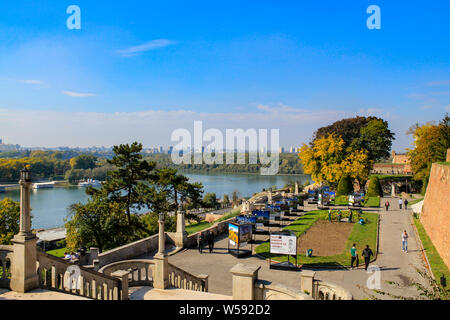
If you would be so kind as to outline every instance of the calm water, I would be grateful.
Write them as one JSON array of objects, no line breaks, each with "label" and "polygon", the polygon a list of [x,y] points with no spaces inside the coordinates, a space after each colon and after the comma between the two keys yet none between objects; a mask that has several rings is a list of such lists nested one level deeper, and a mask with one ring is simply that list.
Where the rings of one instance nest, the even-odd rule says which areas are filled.
[{"label": "calm water", "polygon": [[[225,193],[231,198],[233,191],[237,191],[241,197],[249,197],[265,188],[269,188],[273,186],[281,187],[290,182],[298,181],[302,184],[307,181],[311,181],[310,176],[304,175],[269,176],[237,174],[184,174],[189,178],[191,182],[199,182],[203,183],[205,193],[210,192],[216,193],[217,197],[222,198]],[[63,226],[68,213],[66,208],[74,203],[85,202],[88,198],[84,188],[71,187],[60,188],[32,190],[31,195],[31,202],[33,218],[33,228],[51,228]],[[4,193],[0,193],[0,200],[6,197],[11,198],[16,201],[20,201],[20,195],[18,190]]]}]

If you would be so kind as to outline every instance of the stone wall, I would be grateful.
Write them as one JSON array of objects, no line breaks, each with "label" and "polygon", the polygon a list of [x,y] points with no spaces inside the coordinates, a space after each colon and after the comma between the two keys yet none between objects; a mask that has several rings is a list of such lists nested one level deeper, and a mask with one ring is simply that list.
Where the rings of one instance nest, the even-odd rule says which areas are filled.
[{"label": "stone wall", "polygon": [[427,233],[446,265],[450,268],[450,200],[450,165],[436,164],[435,162],[432,166],[429,183],[427,188],[421,216],[421,221]]},{"label": "stone wall", "polygon": [[[118,261],[129,260],[158,250],[158,234],[157,234],[150,237],[128,244],[105,252],[98,255],[99,263],[99,267],[102,267]],[[166,242],[172,243],[171,239],[166,236]]]}]

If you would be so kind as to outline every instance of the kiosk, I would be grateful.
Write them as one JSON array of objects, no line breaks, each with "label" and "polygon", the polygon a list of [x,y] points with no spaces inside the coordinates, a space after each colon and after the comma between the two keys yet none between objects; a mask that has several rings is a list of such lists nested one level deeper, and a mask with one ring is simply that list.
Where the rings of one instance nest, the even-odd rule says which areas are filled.
[{"label": "kiosk", "polygon": [[[253,245],[253,225],[248,223],[230,222],[229,225],[228,254],[229,253],[233,255],[238,258],[252,255]],[[241,248],[246,247],[250,244],[250,250]]]},{"label": "kiosk", "polygon": [[[297,243],[298,239],[294,232],[290,231],[284,231],[280,232],[275,232],[270,234],[270,254],[269,265],[270,269],[274,269],[294,271],[299,271],[298,262]],[[288,255],[288,261],[282,262],[272,262],[272,254],[277,255]],[[290,261],[291,257],[292,256],[296,257],[293,259],[295,264]]]}]

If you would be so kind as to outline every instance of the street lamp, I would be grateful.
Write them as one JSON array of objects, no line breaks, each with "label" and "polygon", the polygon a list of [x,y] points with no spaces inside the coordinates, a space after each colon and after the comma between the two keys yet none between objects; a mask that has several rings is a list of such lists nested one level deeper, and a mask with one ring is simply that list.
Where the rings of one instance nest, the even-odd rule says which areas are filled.
[{"label": "street lamp", "polygon": [[162,224],[165,220],[165,215],[162,211],[160,214],[159,212],[159,219],[161,223],[162,221]]},{"label": "street lamp", "polygon": [[30,170],[26,168],[25,168],[20,171],[20,180],[24,182],[31,182],[31,170]]}]

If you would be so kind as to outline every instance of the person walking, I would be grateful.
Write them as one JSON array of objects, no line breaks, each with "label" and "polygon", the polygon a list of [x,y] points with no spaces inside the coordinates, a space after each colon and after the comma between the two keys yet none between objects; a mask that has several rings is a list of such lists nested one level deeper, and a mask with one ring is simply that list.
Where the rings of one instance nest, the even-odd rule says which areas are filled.
[{"label": "person walking", "polygon": [[404,232],[402,234],[402,248],[403,252],[408,252],[408,237],[409,237],[406,230],[404,230]]},{"label": "person walking", "polygon": [[388,200],[386,200],[385,205],[386,211],[390,210],[389,209],[390,204]]},{"label": "person walking", "polygon": [[350,211],[348,221],[350,223],[352,223],[353,212],[350,208]]},{"label": "person walking", "polygon": [[357,250],[356,245],[357,244],[353,244],[353,246],[350,250],[351,258],[351,270],[355,269],[353,267],[353,266],[356,261],[356,268],[360,267],[359,266],[359,262]]},{"label": "person walking", "polygon": [[404,206],[405,210],[407,210],[407,206],[409,202],[408,201],[406,198],[404,201]]},{"label": "person walking", "polygon": [[372,251],[369,246],[370,245],[366,245],[366,248],[363,250],[362,255],[363,259],[364,257],[365,263],[365,270],[367,271],[370,262],[371,256],[373,256],[374,255]]},{"label": "person walking", "polygon": [[331,222],[331,208],[328,212],[328,221]]},{"label": "person walking", "polygon": [[342,214],[340,210],[338,210],[338,222],[341,222]]},{"label": "person walking", "polygon": [[209,249],[209,253],[212,253],[214,248],[214,235],[212,231],[210,230],[208,234],[207,239]]},{"label": "person walking", "polygon": [[200,233],[198,237],[198,249],[201,254],[202,254],[203,247],[204,241],[204,237],[203,233]]},{"label": "person walking", "polygon": [[399,204],[399,208],[401,211],[402,207],[403,201],[401,197],[398,202]]}]

